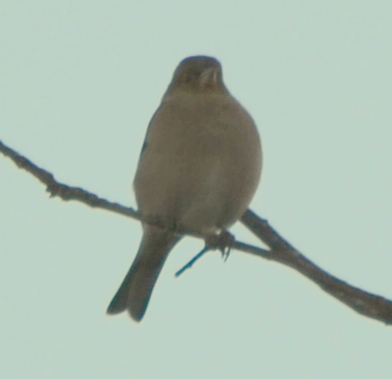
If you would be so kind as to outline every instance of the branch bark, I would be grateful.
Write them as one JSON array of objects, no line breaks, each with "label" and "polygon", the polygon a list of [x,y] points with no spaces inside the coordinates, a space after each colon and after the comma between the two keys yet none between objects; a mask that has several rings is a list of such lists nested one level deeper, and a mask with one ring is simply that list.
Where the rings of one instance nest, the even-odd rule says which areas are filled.
[{"label": "branch bark", "polygon": [[[270,250],[260,248],[236,241],[231,248],[273,261],[281,263],[294,269],[315,283],[323,290],[355,311],[362,315],[382,322],[388,325],[392,324],[392,301],[352,286],[321,269],[298,251],[273,229],[266,220],[260,218],[249,209],[241,218],[241,222],[265,244]],[[9,158],[19,167],[27,171],[44,184],[51,197],[57,196],[66,201],[73,200],[81,202],[91,207],[107,210],[121,215],[139,220],[143,217],[131,208],[125,207],[120,204],[106,200],[81,188],[73,187],[57,182],[51,173],[39,167],[23,156],[0,141],[0,153]],[[161,225],[159,221],[147,220],[151,223]],[[193,237],[201,237],[193,233]]]}]

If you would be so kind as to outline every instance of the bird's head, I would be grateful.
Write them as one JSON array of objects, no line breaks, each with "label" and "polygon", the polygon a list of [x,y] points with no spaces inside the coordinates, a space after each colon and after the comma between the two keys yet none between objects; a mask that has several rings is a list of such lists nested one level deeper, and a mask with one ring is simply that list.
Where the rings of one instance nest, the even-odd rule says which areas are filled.
[{"label": "bird's head", "polygon": [[222,92],[227,92],[223,81],[221,64],[215,58],[204,56],[192,56],[181,61],[174,73],[173,78],[169,86],[165,96],[170,95],[177,91],[186,92],[199,93]]}]

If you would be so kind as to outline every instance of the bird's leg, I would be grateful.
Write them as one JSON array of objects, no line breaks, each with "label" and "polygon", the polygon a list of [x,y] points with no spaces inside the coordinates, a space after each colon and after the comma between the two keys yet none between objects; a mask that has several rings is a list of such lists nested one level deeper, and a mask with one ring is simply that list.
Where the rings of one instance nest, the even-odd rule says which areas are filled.
[{"label": "bird's leg", "polygon": [[235,241],[235,239],[233,235],[226,231],[224,231],[218,235],[210,235],[205,238],[205,247],[193,258],[184,266],[180,270],[176,272],[175,277],[179,276],[187,269],[192,267],[192,265],[208,251],[217,249],[221,251],[224,262],[228,259],[231,249],[231,248]]},{"label": "bird's leg", "polygon": [[227,231],[223,231],[218,235],[213,235],[206,237],[205,241],[206,243],[206,247],[210,250],[215,250],[217,249],[221,251],[222,257],[226,263],[231,251],[231,247],[232,247],[235,241],[235,239],[233,235]]}]

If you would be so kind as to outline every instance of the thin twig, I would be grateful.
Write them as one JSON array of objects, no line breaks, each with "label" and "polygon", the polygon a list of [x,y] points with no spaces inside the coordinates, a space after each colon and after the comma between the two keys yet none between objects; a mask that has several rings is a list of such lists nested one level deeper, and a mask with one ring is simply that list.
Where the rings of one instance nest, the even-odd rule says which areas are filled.
[{"label": "thin twig", "polygon": [[242,217],[241,222],[250,230],[262,241],[271,248],[270,254],[260,254],[256,251],[247,251],[251,254],[284,264],[299,272],[311,280],[328,293],[362,315],[378,320],[388,325],[392,324],[392,302],[387,299],[352,286],[321,269],[303,255],[291,245],[270,226],[267,221],[260,218],[249,209]]},{"label": "thin twig", "polygon": [[179,270],[175,273],[175,277],[179,277],[184,271],[192,267],[193,264],[207,252],[210,249],[206,246],[194,257],[185,265]]},{"label": "thin twig", "polygon": [[[392,324],[392,301],[352,286],[324,271],[300,253],[273,229],[266,220],[261,219],[253,212],[248,210],[241,219],[242,223],[250,230],[265,244],[272,250],[267,250],[236,241],[231,248],[273,261],[279,262],[294,269],[314,282],[322,289],[358,313],[389,325]],[[114,212],[118,214],[139,220],[143,217],[135,210],[107,200],[77,187],[71,187],[57,182],[52,174],[34,164],[29,160],[5,145],[0,140],[0,152],[11,159],[17,166],[27,171],[34,176],[47,187],[47,191],[50,192],[51,197],[58,196],[65,201],[72,200],[81,202],[89,206]],[[143,219],[144,222],[162,227],[162,223]],[[198,258],[192,260],[182,270],[189,268]],[[185,233],[195,237],[202,237],[196,233]]]}]

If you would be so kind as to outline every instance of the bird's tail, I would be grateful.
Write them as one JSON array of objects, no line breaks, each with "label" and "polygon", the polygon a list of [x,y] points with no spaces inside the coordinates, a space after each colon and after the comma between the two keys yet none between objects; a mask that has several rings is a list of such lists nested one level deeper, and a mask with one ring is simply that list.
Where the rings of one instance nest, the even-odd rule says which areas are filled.
[{"label": "bird's tail", "polygon": [[181,237],[165,230],[150,226],[144,226],[143,236],[139,250],[132,265],[115,296],[112,300],[107,310],[107,314],[119,314],[127,309],[132,318],[136,321],[140,321],[144,315],[156,281],[167,257],[169,253]]}]

